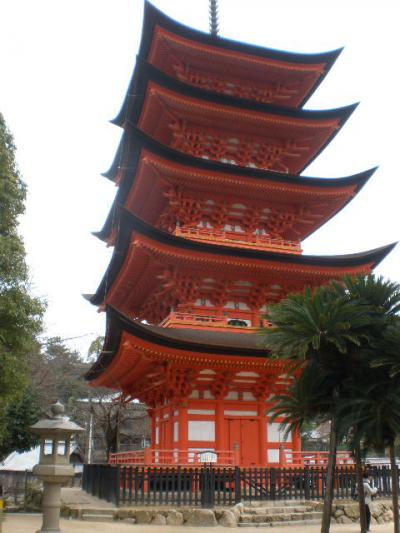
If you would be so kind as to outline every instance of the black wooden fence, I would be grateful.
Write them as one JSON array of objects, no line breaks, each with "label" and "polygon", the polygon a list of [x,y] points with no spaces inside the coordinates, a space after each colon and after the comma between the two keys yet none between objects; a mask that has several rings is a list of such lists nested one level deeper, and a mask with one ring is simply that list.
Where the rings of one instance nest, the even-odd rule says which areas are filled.
[{"label": "black wooden fence", "polygon": [[[197,468],[137,467],[92,464],[84,466],[82,488],[93,495],[118,505],[122,504],[135,505],[185,505],[209,507],[216,505],[232,505],[239,502],[278,500],[315,500],[324,498],[326,486],[326,469],[316,467],[294,468],[233,468],[201,467]],[[341,466],[335,470],[334,495],[335,499],[350,499],[354,497],[356,484],[354,467]],[[387,497],[391,495],[391,472],[388,466],[377,466],[369,469],[373,486],[378,487],[378,496]]]}]

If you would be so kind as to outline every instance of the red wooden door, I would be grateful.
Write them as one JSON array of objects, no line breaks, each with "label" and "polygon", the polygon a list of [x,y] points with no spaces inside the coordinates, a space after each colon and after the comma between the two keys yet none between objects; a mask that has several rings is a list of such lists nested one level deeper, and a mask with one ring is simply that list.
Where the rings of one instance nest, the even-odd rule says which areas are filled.
[{"label": "red wooden door", "polygon": [[230,451],[234,449],[235,445],[239,445],[240,459],[240,466],[257,466],[260,464],[259,451],[259,429],[258,420],[252,419],[226,419],[227,425],[227,430],[229,446]]},{"label": "red wooden door", "polygon": [[243,465],[248,466],[259,466],[260,462],[259,453],[259,427],[258,420],[250,419],[241,420],[241,460]]}]

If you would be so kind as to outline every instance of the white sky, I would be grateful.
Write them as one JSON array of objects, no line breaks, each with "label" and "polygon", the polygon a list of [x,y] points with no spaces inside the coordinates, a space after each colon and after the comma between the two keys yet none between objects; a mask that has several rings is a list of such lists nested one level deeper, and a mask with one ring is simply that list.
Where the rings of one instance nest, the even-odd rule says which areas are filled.
[{"label": "white sky", "polygon": [[[0,107],[15,137],[20,170],[29,187],[27,210],[22,225],[35,292],[48,300],[47,334],[69,338],[90,334],[71,343],[84,353],[95,334],[103,334],[104,316],[82,298],[81,293],[95,291],[108,263],[111,252],[89,232],[101,229],[115,193],[115,187],[100,175],[112,162],[121,133],[121,129],[108,123],[118,112],[132,72],[141,32],[143,0],[2,0],[0,7],[1,32]],[[360,105],[335,139],[304,174],[326,177],[346,176],[379,164],[380,168],[354,201],[330,222],[304,243],[304,252],[310,254],[345,254],[369,249],[400,239],[398,169],[400,109],[399,104],[399,35],[400,4],[394,0],[331,0],[220,0],[220,35],[269,47],[302,52],[320,52],[346,46],[331,71],[306,107],[326,109],[361,101]],[[208,31],[208,0],[154,0],[155,5],[177,20],[201,30]],[[399,281],[400,245],[377,269],[378,273]]]}]

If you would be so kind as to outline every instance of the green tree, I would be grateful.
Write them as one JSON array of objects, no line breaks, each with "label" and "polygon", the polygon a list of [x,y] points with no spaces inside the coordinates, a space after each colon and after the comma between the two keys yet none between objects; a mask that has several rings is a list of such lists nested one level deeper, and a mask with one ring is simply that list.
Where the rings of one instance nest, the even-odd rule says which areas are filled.
[{"label": "green tree", "polygon": [[360,462],[362,447],[365,453],[369,446],[382,451],[388,447],[391,464],[393,510],[395,532],[399,533],[398,490],[398,480],[395,456],[395,441],[400,432],[400,377],[398,370],[400,363],[399,351],[400,345],[400,284],[372,275],[345,278],[342,288],[350,299],[364,305],[370,317],[370,323],[367,344],[363,344],[354,354],[355,363],[344,388],[348,390],[348,401],[344,400],[342,422],[347,421],[351,428],[353,447],[357,461],[357,469],[359,486],[360,510],[362,514],[365,508],[364,503],[361,499],[363,491]]},{"label": "green tree", "polygon": [[85,381],[83,376],[89,367],[88,363],[84,362],[80,355],[77,351],[70,349],[60,337],[53,337],[48,339],[41,345],[37,346],[35,351],[31,353],[29,362],[32,385],[37,396],[40,407],[45,410],[53,403],[58,400],[68,407],[70,403],[79,398],[86,398],[88,395],[88,386]]},{"label": "green tree", "polygon": [[[271,347],[290,355],[294,347],[300,354],[294,357],[302,366],[302,372],[284,396],[278,397],[275,411],[279,417],[286,412],[286,424],[292,416],[294,423],[301,424],[310,419],[321,420],[327,415],[331,420],[331,457],[333,465],[332,433],[342,436],[347,433],[355,456],[362,532],[366,531],[365,510],[362,474],[362,452],[372,446],[377,449],[389,447],[392,464],[394,513],[398,510],[396,489],[398,483],[394,455],[394,444],[400,428],[399,404],[400,400],[400,376],[397,371],[399,363],[398,351],[400,335],[398,335],[400,302],[400,285],[369,274],[369,276],[347,277],[340,283],[332,282],[329,286],[293,297],[290,305],[278,306],[278,315],[274,317],[274,308],[269,318],[272,323],[278,323],[278,328],[267,333],[268,342]],[[310,340],[306,353],[302,352],[301,338]],[[310,379],[309,372],[312,367],[315,383]],[[328,478],[334,472],[328,468]],[[329,303],[328,307],[320,302],[324,300]],[[327,493],[332,484],[328,480]],[[319,393],[321,386],[326,396]],[[299,305],[293,307],[293,300]],[[398,528],[397,517],[394,524]]]},{"label": "green tree", "polygon": [[397,435],[400,435],[400,379],[387,381],[386,376],[375,371],[370,373],[370,379],[364,379],[364,383],[370,383],[363,386],[359,383],[358,388],[354,387],[351,397],[351,409],[349,403],[344,399],[340,410],[343,425],[347,423],[352,430],[353,442],[353,448],[360,453],[372,449],[382,453],[388,447],[391,465],[393,510],[394,516],[394,533],[399,533],[398,496],[398,481],[394,443]]},{"label": "green tree", "polygon": [[15,148],[12,136],[8,130],[2,115],[0,113],[0,446],[6,437],[7,411],[11,405],[17,403],[23,394],[28,382],[27,374],[26,359],[35,342],[37,335],[41,332],[44,307],[43,302],[32,296],[30,289],[29,274],[25,259],[25,251],[23,242],[18,233],[18,218],[24,211],[24,205],[26,194],[26,187],[19,174],[15,159]]},{"label": "green tree", "polygon": [[[387,372],[383,382],[385,397],[385,403],[382,407],[382,397],[379,390],[373,390],[372,392],[375,403],[375,409],[380,415],[379,419],[384,423],[384,427],[380,434],[382,438],[380,442],[381,447],[387,445],[389,450],[392,478],[392,493],[395,533],[400,533],[400,527],[399,504],[398,485],[399,481],[396,460],[396,442],[400,435],[399,419],[400,413],[399,396],[400,398],[400,324],[392,324],[387,328],[382,337],[382,340],[377,347],[371,365],[374,371],[377,370]],[[374,434],[373,429],[368,434]],[[391,400],[394,395],[396,400]]]},{"label": "green tree", "polygon": [[4,437],[2,440],[0,448],[0,459],[5,457],[14,451],[22,452],[30,449],[38,443],[38,437],[29,431],[29,427],[38,421],[41,412],[35,396],[30,389],[27,389],[21,399],[16,403],[9,406],[6,412],[6,423]]},{"label": "green tree", "polygon": [[280,394],[274,397],[274,405],[271,420],[272,421],[279,417],[282,421],[282,429],[284,428],[287,435],[291,432],[296,431],[302,431],[309,427],[315,427],[330,420],[330,399],[326,400],[325,390],[332,387],[330,382],[329,375],[324,375],[314,361],[304,366],[303,371],[298,375],[293,377],[292,381],[288,388]]},{"label": "green tree", "polygon": [[[367,336],[369,317],[364,306],[350,299],[345,291],[340,291],[335,283],[313,290],[306,288],[303,294],[290,295],[280,303],[270,306],[267,317],[272,327],[263,331],[265,338],[265,345],[271,351],[272,357],[287,359],[292,365],[292,370],[301,371],[306,377],[311,370],[316,381],[324,380],[323,394],[318,395],[318,405],[314,405],[314,414],[330,421],[329,461],[327,467],[327,481],[321,532],[327,533],[330,527],[334,472],[338,439],[340,431],[337,407],[342,391],[342,385],[350,370],[352,362],[350,354],[354,348],[358,348]],[[303,418],[298,417],[301,421],[308,418],[308,411],[303,411]],[[305,388],[300,374],[296,381]],[[278,400],[277,408],[283,414],[282,405]],[[303,403],[307,400],[302,398]]]},{"label": "green tree", "polygon": [[91,343],[88,350],[88,360],[91,362],[95,362],[99,356],[103,348],[105,336],[97,336]]}]

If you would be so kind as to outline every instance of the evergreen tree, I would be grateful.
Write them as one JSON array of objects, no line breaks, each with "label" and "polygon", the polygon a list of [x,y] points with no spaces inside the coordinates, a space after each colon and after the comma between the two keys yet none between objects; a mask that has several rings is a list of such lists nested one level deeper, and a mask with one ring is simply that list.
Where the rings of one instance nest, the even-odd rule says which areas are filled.
[{"label": "evergreen tree", "polygon": [[18,403],[23,396],[28,381],[26,359],[35,342],[36,336],[41,332],[44,303],[30,293],[29,274],[25,259],[25,250],[23,242],[18,233],[18,218],[24,211],[24,204],[26,196],[26,187],[18,171],[15,158],[15,148],[12,136],[8,130],[3,117],[0,113],[0,447],[7,436],[7,413],[11,406]]},{"label": "evergreen tree", "polygon": [[58,400],[62,402],[68,409],[70,403],[79,398],[86,398],[89,393],[89,388],[83,377],[90,365],[85,363],[78,352],[70,349],[60,337],[51,337],[42,345],[38,345],[31,354],[29,362],[31,382],[39,405],[42,410],[46,410],[48,406]]},{"label": "evergreen tree", "polygon": [[29,431],[29,427],[38,421],[41,413],[35,396],[30,389],[27,389],[21,399],[17,402],[10,405],[6,412],[6,422],[4,436],[0,444],[0,458],[5,457],[14,451],[22,452],[30,449],[38,443],[39,438]]}]

